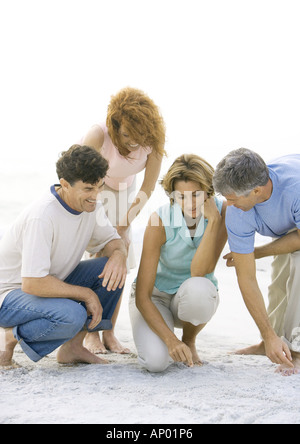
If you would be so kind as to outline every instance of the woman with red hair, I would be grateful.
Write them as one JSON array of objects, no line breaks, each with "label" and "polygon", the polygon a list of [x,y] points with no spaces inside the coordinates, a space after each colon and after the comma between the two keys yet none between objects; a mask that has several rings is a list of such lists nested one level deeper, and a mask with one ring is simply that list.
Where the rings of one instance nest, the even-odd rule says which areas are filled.
[{"label": "woman with red hair", "polygon": [[[155,188],[160,171],[163,157],[166,153],[164,148],[165,142],[165,124],[158,107],[145,93],[137,89],[128,87],[123,89],[111,98],[108,108],[106,123],[94,125],[82,139],[81,143],[95,148],[109,163],[109,169],[105,181],[105,187],[102,195],[102,199],[109,218],[128,248],[128,268],[134,268],[135,264],[133,248],[130,241],[131,237],[131,224],[147,202]],[[89,334],[86,339],[86,345],[93,353],[105,353],[109,350],[120,353],[129,353],[130,351],[122,346],[116,338],[113,329],[104,333],[101,341],[98,333]],[[144,178],[140,189],[136,193],[136,175],[144,170]],[[120,302],[115,311],[113,319],[113,326],[115,326],[120,306]]]}]

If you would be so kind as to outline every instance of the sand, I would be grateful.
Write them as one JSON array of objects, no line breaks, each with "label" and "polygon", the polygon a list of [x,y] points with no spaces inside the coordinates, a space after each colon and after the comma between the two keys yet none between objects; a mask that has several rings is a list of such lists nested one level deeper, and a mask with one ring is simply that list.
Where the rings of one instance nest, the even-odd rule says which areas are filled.
[{"label": "sand", "polygon": [[[216,272],[220,286],[221,303],[215,317],[198,336],[197,347],[204,362],[203,367],[188,368],[182,364],[173,364],[162,374],[152,374],[141,368],[137,361],[136,352],[132,337],[128,311],[128,297],[131,284],[137,273],[136,268],[128,275],[123,302],[117,327],[117,335],[121,342],[133,351],[130,355],[107,354],[109,365],[83,365],[65,366],[57,364],[54,353],[36,364],[30,361],[17,345],[15,359],[22,367],[8,371],[0,371],[0,424],[76,424],[228,424],[283,424],[300,423],[300,376],[283,377],[275,373],[276,366],[263,356],[239,356],[230,354],[236,349],[260,342],[259,333],[244,305],[237,286],[234,270],[226,268],[224,261],[220,260]],[[261,287],[265,295],[269,284],[271,258],[258,261],[258,278]],[[141,253],[142,229],[135,233],[137,256]],[[179,337],[181,330],[175,330]]]}]

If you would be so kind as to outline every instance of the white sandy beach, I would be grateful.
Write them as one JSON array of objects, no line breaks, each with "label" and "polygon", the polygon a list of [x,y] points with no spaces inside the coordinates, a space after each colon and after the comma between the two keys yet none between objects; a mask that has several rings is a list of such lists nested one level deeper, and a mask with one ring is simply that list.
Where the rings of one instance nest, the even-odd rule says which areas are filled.
[{"label": "white sandy beach", "polygon": [[[0,36],[4,44],[1,49],[0,114],[1,128],[0,183],[0,236],[21,210],[57,180],[54,167],[59,152],[69,148],[94,124],[105,120],[110,97],[126,85],[142,89],[159,105],[167,126],[167,150],[169,157],[164,161],[162,174],[176,157],[185,152],[196,152],[215,166],[230,150],[244,146],[260,153],[266,160],[288,153],[299,152],[300,86],[300,66],[298,59],[300,34],[299,19],[299,0],[254,0],[250,1],[232,0],[113,0],[66,0],[62,1],[17,0],[1,3]],[[284,377],[275,374],[276,367],[266,357],[238,356],[230,354],[233,350],[260,342],[260,336],[242,300],[233,269],[227,269],[221,259],[215,272],[219,282],[221,303],[213,319],[198,337],[197,346],[205,366],[190,369],[176,363],[162,374],[150,374],[138,365],[128,313],[129,288],[137,273],[137,269],[131,271],[126,284],[117,330],[118,338],[133,351],[131,355],[108,355],[111,364],[103,366],[82,365],[63,366],[56,364],[55,353],[36,364],[30,361],[17,346],[15,359],[21,367],[7,372],[0,371],[0,424],[90,423],[109,424],[229,424],[300,423],[300,376]],[[270,258],[257,262],[259,281],[265,297],[270,280]],[[137,260],[140,254],[143,230],[148,217],[136,225],[134,235]],[[150,202],[153,210],[164,203],[160,194]]]},{"label": "white sandy beach", "polygon": [[[181,364],[175,364],[162,374],[151,374],[141,368],[137,362],[128,313],[128,296],[131,283],[136,275],[136,270],[132,270],[127,281],[117,331],[118,338],[133,351],[131,355],[108,354],[110,365],[87,365],[63,366],[56,363],[55,353],[36,364],[31,362],[18,347],[14,358],[22,368],[0,373],[0,424],[39,424],[52,423],[73,424],[77,423],[114,424],[283,424],[300,423],[300,376],[284,377],[274,373],[276,366],[264,357],[230,355],[231,351],[259,341],[259,334],[242,301],[237,286],[234,270],[226,268],[221,260],[216,271],[220,286],[221,304],[214,318],[198,337],[197,343],[200,355],[205,362],[203,367],[190,369]],[[258,263],[258,277],[265,295],[269,281],[270,259],[264,259]],[[140,251],[143,228],[135,231],[137,255]]]}]

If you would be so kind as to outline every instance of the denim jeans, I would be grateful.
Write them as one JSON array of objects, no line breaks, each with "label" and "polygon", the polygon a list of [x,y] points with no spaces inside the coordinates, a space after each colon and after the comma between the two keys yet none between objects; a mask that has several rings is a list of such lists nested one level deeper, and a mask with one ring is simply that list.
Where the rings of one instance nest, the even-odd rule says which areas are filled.
[{"label": "denim jeans", "polygon": [[[0,310],[0,327],[13,327],[13,332],[24,352],[32,361],[36,362],[52,352],[60,346],[74,337],[81,331],[87,329],[92,317],[87,315],[85,304],[70,299],[52,298],[42,298],[25,293],[20,289],[10,292],[6,297]],[[123,289],[108,291],[102,285],[102,279],[98,279],[108,259],[102,257],[81,262],[64,282],[73,285],[90,288],[97,294],[103,308],[102,320],[93,331],[108,330],[112,328],[111,319]]]}]

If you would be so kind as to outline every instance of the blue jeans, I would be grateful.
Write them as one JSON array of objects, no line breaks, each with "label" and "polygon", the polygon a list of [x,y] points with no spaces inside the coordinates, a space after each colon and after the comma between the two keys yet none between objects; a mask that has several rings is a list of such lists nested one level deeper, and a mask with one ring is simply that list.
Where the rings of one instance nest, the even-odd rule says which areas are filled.
[{"label": "blue jeans", "polygon": [[[20,289],[10,292],[6,297],[0,310],[0,327],[8,328],[13,326],[13,332],[24,352],[30,359],[36,362],[52,352],[60,346],[74,337],[81,331],[87,329],[92,317],[87,315],[85,304],[70,299],[50,298],[42,298],[25,293]],[[111,319],[123,289],[108,292],[102,285],[102,279],[98,279],[108,259],[102,257],[81,262],[67,278],[65,282],[69,284],[92,289],[97,295],[103,308],[102,320],[93,331],[108,330],[112,328]]]}]

